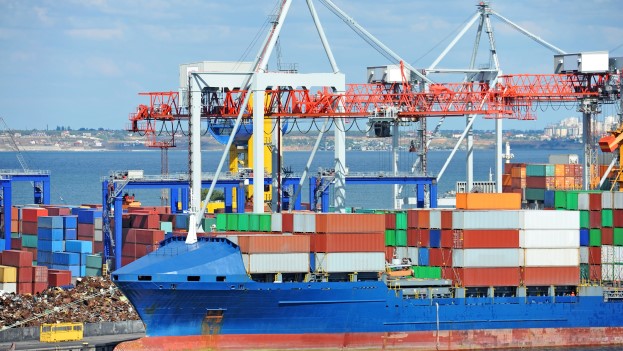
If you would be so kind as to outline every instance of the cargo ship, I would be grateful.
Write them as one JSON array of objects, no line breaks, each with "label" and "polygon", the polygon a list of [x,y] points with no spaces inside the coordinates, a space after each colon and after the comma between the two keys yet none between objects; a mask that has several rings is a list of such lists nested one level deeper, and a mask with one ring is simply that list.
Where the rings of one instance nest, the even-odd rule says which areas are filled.
[{"label": "cargo ship", "polygon": [[[219,214],[215,219],[215,230],[193,244],[186,244],[184,236],[171,236],[161,242],[158,249],[112,273],[112,279],[135,307],[145,324],[148,337],[118,345],[119,350],[158,349],[203,349],[226,350],[273,349],[386,349],[390,350],[546,347],[623,344],[623,290],[619,282],[623,275],[623,192],[546,191],[545,210],[519,209],[520,194],[457,194],[457,209],[420,209],[347,214],[329,213]],[[481,209],[494,206],[502,209]],[[590,221],[599,215],[600,221]]]}]

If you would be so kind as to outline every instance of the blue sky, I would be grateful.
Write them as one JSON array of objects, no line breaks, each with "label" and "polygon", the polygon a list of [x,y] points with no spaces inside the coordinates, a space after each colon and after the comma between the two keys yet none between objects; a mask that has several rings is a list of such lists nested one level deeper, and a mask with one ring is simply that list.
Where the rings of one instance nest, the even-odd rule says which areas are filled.
[{"label": "blue sky", "polygon": [[[1,114],[12,129],[53,129],[57,126],[121,129],[126,127],[128,116],[145,99],[138,96],[138,92],[178,90],[178,64],[205,60],[252,61],[258,45],[252,47],[247,57],[242,56],[255,37],[264,38],[266,32],[259,32],[278,1],[142,0],[0,0],[0,93]],[[428,67],[467,20],[475,13],[477,1],[463,0],[433,1],[334,0],[336,4],[392,49],[416,67]],[[522,1],[500,0],[490,3],[494,10],[567,52],[613,50],[610,56],[623,56],[623,0],[528,0]],[[282,62],[297,63],[301,72],[329,72],[330,67],[313,26],[305,1],[295,0],[281,34]],[[319,2],[315,3],[338,64],[349,82],[364,82],[366,67],[388,63],[385,58],[370,47]],[[552,73],[553,53],[517,32],[496,18],[492,18],[501,66],[505,73]],[[446,68],[464,68],[468,66],[476,30],[475,25],[439,66]],[[567,113],[541,112],[537,121],[507,122],[506,128],[538,129],[560,118],[578,114],[572,111]],[[494,127],[491,121],[480,121],[479,128],[488,129]],[[463,121],[456,120],[449,125],[461,126]],[[268,67],[276,68],[275,59]]]}]

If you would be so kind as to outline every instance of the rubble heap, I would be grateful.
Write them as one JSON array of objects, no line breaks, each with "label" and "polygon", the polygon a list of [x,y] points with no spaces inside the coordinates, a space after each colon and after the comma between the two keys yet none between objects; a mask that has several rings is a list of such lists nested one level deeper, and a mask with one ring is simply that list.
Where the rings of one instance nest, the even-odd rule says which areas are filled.
[{"label": "rubble heap", "polygon": [[31,318],[37,315],[44,315],[21,325],[18,327],[38,326],[44,323],[79,322],[90,323],[124,321],[140,319],[134,308],[123,295],[107,278],[97,277],[86,277],[77,279],[75,288],[67,290],[56,288],[50,288],[38,294],[30,295],[8,294],[0,295],[0,329]]}]

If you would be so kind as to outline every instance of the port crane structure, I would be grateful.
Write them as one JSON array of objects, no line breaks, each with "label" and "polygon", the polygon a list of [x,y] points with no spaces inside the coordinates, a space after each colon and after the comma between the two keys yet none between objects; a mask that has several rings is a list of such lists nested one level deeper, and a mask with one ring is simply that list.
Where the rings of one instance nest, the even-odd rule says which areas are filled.
[{"label": "port crane structure", "polygon": [[[333,119],[335,141],[334,208],[341,212],[345,206],[345,182],[346,166],[344,120],[348,118],[364,118],[373,123],[388,122],[393,130],[393,163],[397,165],[398,127],[407,123],[420,123],[420,154],[412,170],[426,176],[426,150],[430,141],[426,136],[426,120],[430,117],[466,117],[466,126],[448,160],[437,175],[438,179],[442,176],[451,158],[463,140],[467,140],[466,170],[469,189],[473,181],[473,151],[472,128],[478,115],[496,120],[496,189],[501,192],[502,162],[502,119],[535,120],[534,107],[557,103],[578,104],[578,111],[583,113],[585,156],[585,189],[595,185],[596,147],[590,126],[601,105],[620,101],[622,68],[619,64],[611,65],[607,53],[605,65],[601,54],[597,67],[579,64],[584,54],[569,54],[526,30],[493,10],[486,1],[478,3],[476,13],[436,60],[425,70],[416,69],[367,31],[329,0],[318,0],[375,48],[394,62],[379,74],[370,73],[368,83],[346,84],[333,55],[312,0],[306,1],[332,71],[328,73],[301,74],[290,72],[268,72],[267,65],[290,7],[291,0],[283,0],[254,62],[243,65],[236,63],[232,69],[220,71],[206,70],[187,66],[181,78],[187,82],[178,92],[147,93],[150,97],[150,105],[141,105],[130,119],[136,131],[160,130],[149,125],[164,122],[188,120],[189,142],[189,175],[191,187],[190,202],[191,226],[187,242],[194,243],[196,225],[204,210],[200,204],[201,170],[200,148],[201,120],[216,121],[229,120],[232,132],[216,172],[221,172],[227,153],[241,124],[250,125],[255,135],[265,135],[265,119],[305,119],[320,118]],[[497,55],[491,17],[496,17],[555,53],[555,74],[502,74]],[[468,69],[442,69],[437,66],[474,23],[478,23],[476,38]],[[264,153],[254,153],[253,165],[254,193],[261,193],[264,174]],[[488,68],[476,68],[476,59],[482,34],[486,33],[490,64]],[[463,74],[462,82],[436,83],[430,76],[442,73]],[[319,134],[301,181],[305,179],[320,140],[325,133],[324,128]],[[253,199],[253,212],[264,212],[264,200],[258,196]],[[270,141],[255,137],[253,147],[259,151]],[[215,180],[210,187],[206,201],[214,190]],[[273,137],[272,146],[278,145]]]}]

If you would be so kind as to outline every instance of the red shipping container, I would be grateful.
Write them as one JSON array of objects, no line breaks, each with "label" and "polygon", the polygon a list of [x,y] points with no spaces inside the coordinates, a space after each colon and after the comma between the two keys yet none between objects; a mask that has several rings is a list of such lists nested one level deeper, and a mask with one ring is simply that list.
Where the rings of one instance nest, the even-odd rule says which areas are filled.
[{"label": "red shipping container", "polygon": [[133,257],[122,256],[122,266],[125,266],[135,261],[136,259],[137,258]]},{"label": "red shipping container", "polygon": [[456,278],[455,281],[459,286],[467,287],[514,286],[519,286],[521,277],[520,267],[491,267],[487,268],[454,268]]},{"label": "red shipping container", "polygon": [[451,267],[442,267],[441,271],[442,273],[441,278],[444,279],[448,279],[453,281],[453,286],[455,282],[455,268]]},{"label": "red shipping container", "polygon": [[4,250],[2,256],[2,265],[17,267],[31,267],[33,260],[33,256],[31,252],[19,250]]},{"label": "red shipping container", "polygon": [[250,235],[248,236],[239,236],[238,240],[238,244],[242,253],[305,253],[310,252],[310,236],[326,236],[326,234],[314,234],[310,235],[279,235],[257,236]]},{"label": "red shipping container", "polygon": [[77,238],[77,240],[87,241],[94,242],[94,238],[93,237],[78,235]]},{"label": "red shipping container", "polygon": [[48,285],[47,281],[45,282],[34,282],[33,285],[33,294],[38,294],[43,292],[48,289]]},{"label": "red shipping container", "polygon": [[311,241],[311,250],[315,252],[333,253],[336,252],[383,252],[385,248],[385,239],[384,232],[379,232],[375,233],[362,233],[358,234],[348,233],[338,233],[316,234],[310,235]]},{"label": "red shipping container", "polygon": [[71,215],[71,208],[50,206],[51,207],[46,207],[46,208],[48,212],[47,216],[62,216]]},{"label": "red shipping container", "polygon": [[385,228],[388,229],[396,229],[396,217],[395,213],[385,213]]},{"label": "red shipping container", "polygon": [[17,281],[18,283],[25,282],[33,282],[33,277],[34,267],[30,266],[31,267],[21,267],[17,268]]},{"label": "red shipping container", "polygon": [[442,229],[441,232],[441,243],[440,243],[442,248],[452,248],[454,245],[455,238],[454,231],[450,229]]},{"label": "red shipping container", "polygon": [[37,266],[33,267],[33,272],[32,281],[36,283],[46,283],[47,285],[48,277],[48,267],[44,266]]},{"label": "red shipping container", "polygon": [[359,214],[337,213],[324,213],[322,214],[316,214],[315,218],[316,230],[317,233],[371,233],[380,232],[385,230],[385,225],[384,216],[379,214]]},{"label": "red shipping container", "polygon": [[601,280],[602,277],[601,266],[600,264],[593,264],[589,265],[589,279],[592,280]]},{"label": "red shipping container", "polygon": [[130,228],[131,226],[131,219],[129,214],[123,214],[122,217],[122,228]]},{"label": "red shipping container", "polygon": [[614,209],[613,212],[613,226],[616,227],[620,228],[623,227],[623,209]]},{"label": "red shipping container", "polygon": [[393,257],[394,259],[395,247],[389,247],[389,246],[385,248],[385,258],[386,262],[392,262]]},{"label": "red shipping container", "polygon": [[78,223],[77,226],[77,235],[80,236],[93,238],[95,230],[94,224],[82,223]]},{"label": "red shipping container", "polygon": [[20,282],[16,284],[18,294],[32,294],[33,292],[33,283],[31,282]]},{"label": "red shipping container", "polygon": [[37,255],[37,248],[24,247],[20,249],[23,251],[27,251],[32,253],[33,255],[33,262],[36,259]]},{"label": "red shipping container", "polygon": [[445,248],[431,248],[428,250],[429,254],[429,266],[446,267],[452,267],[452,250]]},{"label": "red shipping container", "polygon": [[589,193],[589,209],[592,211],[601,211],[602,209],[601,197],[601,193]]},{"label": "red shipping container", "polygon": [[37,235],[38,233],[38,224],[37,222],[23,221],[21,223],[21,233],[24,234],[33,235]]},{"label": "red shipping container", "polygon": [[602,245],[614,245],[614,233],[613,228],[606,227],[602,227],[601,230],[602,235],[601,239],[602,241]]},{"label": "red shipping container", "polygon": [[453,211],[451,210],[441,210],[441,229],[452,229],[452,215]]},{"label": "red shipping container", "polygon": [[282,219],[282,232],[287,233],[292,233],[294,228],[293,221],[294,223],[294,218],[293,216],[294,214],[290,212],[286,213],[281,213]]},{"label": "red shipping container", "polygon": [[430,229],[416,229],[410,228],[412,229],[407,229],[407,245],[413,247],[428,247],[430,243]]},{"label": "red shipping container", "polygon": [[127,234],[124,238],[124,242],[132,243],[149,244],[158,244],[164,240],[165,235],[164,231],[160,230],[148,229],[140,229],[132,228],[127,230]]},{"label": "red shipping container", "polygon": [[160,224],[159,220],[160,218],[158,214],[136,213],[130,213],[130,225],[132,228],[153,229],[160,229]]},{"label": "red shipping container", "polygon": [[[11,238],[11,249],[16,250],[21,250],[22,248],[22,238]],[[2,249],[4,249],[3,247]]]},{"label": "red shipping container", "polygon": [[469,248],[519,248],[519,230],[462,230],[462,236],[457,237],[457,241],[462,242],[462,248],[468,249]]},{"label": "red shipping container", "polygon": [[94,241],[93,244],[93,252],[95,253],[99,253],[103,252],[103,242]]},{"label": "red shipping container", "polygon": [[580,268],[577,266],[571,266],[569,267],[524,267],[522,273],[522,281],[525,286],[538,286],[561,285],[579,285],[580,281]]},{"label": "red shipping container", "polygon": [[601,211],[589,211],[589,227],[592,229],[601,228]]},{"label": "red shipping container", "polygon": [[45,216],[49,215],[47,209],[43,208],[22,208],[22,215],[21,219],[22,221],[31,222],[37,223],[39,215],[40,216]]},{"label": "red shipping container", "polygon": [[62,286],[71,285],[71,271],[67,270],[48,269],[48,282],[49,286],[55,287]]},{"label": "red shipping container", "polygon": [[527,176],[526,179],[526,186],[527,188],[548,189],[547,184],[548,177],[549,178],[553,178],[554,177],[533,176]]},{"label": "red shipping container", "polygon": [[588,250],[588,258],[589,264],[594,265],[600,265],[602,257],[601,256],[601,247],[589,247]]},{"label": "red shipping container", "polygon": [[142,257],[154,251],[158,248],[158,245],[139,244],[133,243],[124,243],[122,249],[122,255],[124,256],[138,258]]},{"label": "red shipping container", "polygon": [[419,228],[428,229],[430,228],[430,210],[424,209],[422,209],[417,211]]}]

